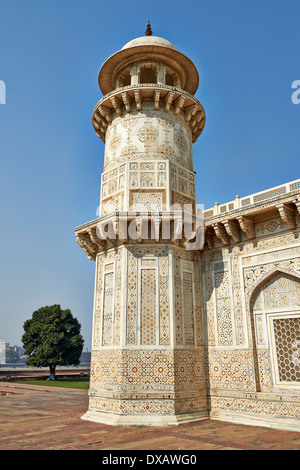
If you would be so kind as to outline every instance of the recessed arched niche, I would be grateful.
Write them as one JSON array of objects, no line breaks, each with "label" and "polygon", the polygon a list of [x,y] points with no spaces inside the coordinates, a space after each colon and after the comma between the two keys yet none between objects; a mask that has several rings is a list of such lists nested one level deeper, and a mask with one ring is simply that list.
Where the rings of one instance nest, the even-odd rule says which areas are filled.
[{"label": "recessed arched niche", "polygon": [[139,83],[143,84],[144,83],[151,83],[156,84],[158,80],[157,79],[157,67],[153,64],[146,64],[140,67],[139,76]]},{"label": "recessed arched niche", "polygon": [[169,86],[179,86],[180,84],[178,74],[171,69],[170,68],[166,68],[165,79],[165,84]]},{"label": "recessed arched niche", "polygon": [[122,87],[131,85],[131,74],[130,70],[126,69],[128,70],[124,70],[119,76],[119,87]]},{"label": "recessed arched niche", "polygon": [[252,310],[255,341],[257,350],[268,350],[269,352],[271,371],[271,380],[273,387],[299,388],[300,384],[300,279],[298,274],[284,271],[279,269],[275,269],[261,280],[253,291],[251,301],[251,310]]}]

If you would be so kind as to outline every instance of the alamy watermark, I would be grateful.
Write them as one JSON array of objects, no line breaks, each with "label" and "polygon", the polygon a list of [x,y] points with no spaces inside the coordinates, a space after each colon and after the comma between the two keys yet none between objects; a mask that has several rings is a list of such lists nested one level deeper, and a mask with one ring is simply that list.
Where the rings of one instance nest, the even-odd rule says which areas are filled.
[{"label": "alamy watermark", "polygon": [[0,104],[6,104],[6,85],[4,81],[2,80],[0,80]]},{"label": "alamy watermark", "polygon": [[[125,241],[138,241],[145,240],[157,242],[159,240],[171,240],[184,244],[186,250],[198,250],[202,248],[204,244],[204,224],[203,205],[197,204],[195,213],[192,204],[185,204],[182,206],[174,203],[168,210],[159,211],[140,206],[137,208],[132,208],[127,212],[112,212],[101,217],[96,228],[96,233],[99,240],[112,240],[119,239]],[[97,212],[98,217],[100,211],[98,207]]]},{"label": "alamy watermark", "polygon": [[295,80],[292,84],[292,89],[296,90],[292,93],[291,99],[293,104],[297,105],[300,104],[300,80]]}]

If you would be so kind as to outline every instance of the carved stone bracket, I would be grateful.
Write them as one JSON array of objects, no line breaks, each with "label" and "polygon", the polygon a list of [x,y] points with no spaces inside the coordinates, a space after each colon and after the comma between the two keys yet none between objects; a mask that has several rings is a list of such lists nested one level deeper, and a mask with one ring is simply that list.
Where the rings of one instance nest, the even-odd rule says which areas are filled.
[{"label": "carved stone bracket", "polygon": [[110,123],[111,121],[112,123],[112,112],[103,106],[99,106],[99,108],[98,108],[100,113],[104,118],[105,116],[106,121]]},{"label": "carved stone bracket", "polygon": [[128,94],[126,93],[128,92],[123,92],[121,96],[122,96],[122,99],[125,106],[126,112],[130,113],[131,111],[131,100]]},{"label": "carved stone bracket", "polygon": [[168,112],[170,111],[170,109],[175,93],[176,92],[170,92],[167,95],[166,99],[165,97],[165,111]]},{"label": "carved stone bracket", "polygon": [[240,225],[241,230],[246,234],[249,239],[254,239],[255,237],[255,232],[254,223],[249,219],[243,216],[241,216],[237,218],[237,219]]},{"label": "carved stone bracket", "polygon": [[152,99],[154,110],[158,111],[161,105],[165,107],[165,112],[172,113],[177,116],[183,111],[185,120],[188,124],[192,132],[192,142],[194,143],[201,134],[205,125],[205,113],[201,104],[195,97],[184,90],[160,84],[150,84],[135,84],[118,88],[112,92],[104,96],[97,104],[93,112],[92,122],[98,136],[105,142],[105,136],[108,125],[112,122],[114,110],[120,118],[124,112],[131,113],[134,108],[133,104],[136,103],[136,110],[141,112],[143,100],[147,100]]},{"label": "carved stone bracket", "polygon": [[204,248],[202,246],[196,249],[196,240],[203,240],[194,230],[195,219],[192,217],[188,222],[178,215],[171,212],[163,213],[158,213],[154,217],[147,213],[141,213],[138,215],[135,213],[125,212],[110,215],[92,222],[88,225],[79,228],[75,232],[76,240],[79,245],[85,252],[89,259],[95,260],[97,253],[121,244],[136,243],[140,244],[149,243],[149,239],[152,243],[159,243],[163,240],[167,243],[171,243],[185,247],[188,243],[193,243],[193,250]]},{"label": "carved stone bracket", "polygon": [[299,215],[300,215],[300,200],[294,200],[293,203],[296,207],[296,209]]},{"label": "carved stone bracket", "polygon": [[282,203],[283,204],[279,204],[276,206],[283,221],[287,224],[290,229],[294,230],[296,227],[295,217],[295,213],[294,209],[290,206],[286,204]]},{"label": "carved stone bracket", "polygon": [[230,240],[228,235],[223,224],[221,223],[217,223],[213,225],[213,227],[215,231],[216,236],[221,240],[223,244],[227,246],[230,244]]},{"label": "carved stone bracket", "polygon": [[193,116],[195,116],[196,112],[198,111],[198,107],[195,105],[192,106],[186,110],[185,111],[185,121],[189,123]]},{"label": "carved stone bracket", "polygon": [[185,98],[184,96],[180,96],[182,97],[178,98],[174,104],[175,107],[174,114],[176,116],[179,114],[185,102]]},{"label": "carved stone bracket", "polygon": [[78,236],[77,235],[76,240],[79,246],[83,249],[87,256],[90,260],[95,260],[98,252],[98,249],[96,245],[92,243],[89,239]]},{"label": "carved stone bracket", "polygon": [[142,99],[140,90],[134,90],[134,95],[137,108],[137,109],[139,112],[142,108]]},{"label": "carved stone bracket", "polygon": [[122,104],[121,103],[116,96],[111,96],[110,98],[111,104],[112,102],[113,107],[118,115],[118,116],[122,116],[123,112],[122,108]]},{"label": "carved stone bracket", "polygon": [[91,241],[101,249],[101,250],[105,248],[105,241],[100,239],[99,238],[96,232],[96,228],[92,227],[94,228],[89,228],[87,231],[90,237]]},{"label": "carved stone bracket", "polygon": [[155,90],[154,95],[154,110],[158,110],[159,108],[159,104],[161,91],[159,90]]},{"label": "carved stone bracket", "polygon": [[239,223],[237,221],[231,220],[233,221],[228,221],[224,222],[224,224],[226,231],[230,237],[235,241],[233,242],[239,243],[241,240],[241,231]]}]

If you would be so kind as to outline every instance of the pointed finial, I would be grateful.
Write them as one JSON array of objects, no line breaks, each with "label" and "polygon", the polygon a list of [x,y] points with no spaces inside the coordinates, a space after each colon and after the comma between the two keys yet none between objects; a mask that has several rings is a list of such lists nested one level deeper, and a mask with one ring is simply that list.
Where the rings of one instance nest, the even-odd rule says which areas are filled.
[{"label": "pointed finial", "polygon": [[147,28],[145,33],[147,37],[148,36],[151,36],[153,34],[151,28],[150,21],[148,20]]}]

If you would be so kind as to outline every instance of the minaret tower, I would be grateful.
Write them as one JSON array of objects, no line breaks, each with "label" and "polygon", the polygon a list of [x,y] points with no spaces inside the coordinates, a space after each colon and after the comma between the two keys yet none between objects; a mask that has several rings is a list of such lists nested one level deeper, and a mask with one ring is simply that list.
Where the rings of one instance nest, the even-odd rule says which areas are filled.
[{"label": "minaret tower", "polygon": [[196,226],[195,175],[193,169],[192,145],[201,134],[205,124],[205,113],[202,106],[194,96],[199,80],[197,69],[191,60],[175,48],[169,41],[152,35],[151,27],[149,22],[145,35],[129,42],[104,63],[99,74],[99,86],[104,96],[94,108],[92,121],[96,133],[105,144],[104,170],[101,176],[100,218],[75,228],[76,240],[90,259],[96,261],[95,287],[89,408],[83,419],[110,424],[131,425],[170,425],[207,418],[208,414],[202,322],[200,264],[199,246],[194,242],[197,237]]}]

